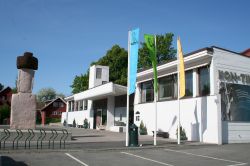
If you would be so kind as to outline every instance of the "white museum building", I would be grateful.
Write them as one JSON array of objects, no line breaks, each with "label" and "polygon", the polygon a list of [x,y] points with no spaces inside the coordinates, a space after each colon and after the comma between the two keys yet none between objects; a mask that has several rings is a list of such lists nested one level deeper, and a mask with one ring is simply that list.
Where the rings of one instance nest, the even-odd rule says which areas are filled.
[{"label": "white museum building", "polygon": [[[186,96],[180,100],[180,118],[181,126],[184,128],[189,141],[196,141],[216,144],[250,142],[250,60],[249,51],[244,54],[213,46],[198,50],[188,54],[184,55],[186,84]],[[93,66],[90,68],[89,81],[89,89],[83,92],[67,97],[67,112],[63,113],[62,118],[62,122],[67,119],[68,123],[72,124],[74,118],[77,124],[82,125],[85,118],[89,120],[90,124],[90,128],[103,129],[114,131],[125,131],[126,119],[126,87],[109,82],[109,68],[104,66]],[[178,121],[177,79],[177,61],[173,60],[166,63],[160,64],[157,66],[159,86],[157,100],[157,127],[158,131],[168,132],[170,138],[176,139],[176,133]],[[153,83],[153,68],[137,72],[137,78],[136,91],[132,102],[133,106],[130,110],[135,124],[139,126],[142,121],[146,125],[149,136],[154,130],[154,119],[155,111]]]}]

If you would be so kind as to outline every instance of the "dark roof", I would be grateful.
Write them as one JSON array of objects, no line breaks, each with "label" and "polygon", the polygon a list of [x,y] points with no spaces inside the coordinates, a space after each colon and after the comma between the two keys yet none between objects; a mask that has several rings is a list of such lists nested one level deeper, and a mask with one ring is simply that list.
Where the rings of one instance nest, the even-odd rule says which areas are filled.
[{"label": "dark roof", "polygon": [[11,91],[13,90],[9,87],[4,88],[1,92],[0,90],[0,96],[9,91]]},{"label": "dark roof", "polygon": [[65,100],[60,97],[59,97],[53,100],[42,108],[41,111],[42,111],[46,108],[53,103],[58,100],[60,100],[65,104],[67,103],[64,101]]},{"label": "dark roof", "polygon": [[[207,51],[211,53],[215,52],[214,51],[214,48],[222,50],[236,54],[241,55],[239,56],[249,57],[250,57],[250,56],[248,56],[242,53],[235,52],[227,49],[215,46],[210,46],[212,47],[207,47],[199,49],[195,51],[189,52],[191,53],[184,54],[184,58],[185,57],[198,53],[198,52]],[[161,63],[158,64],[157,67],[171,62],[176,60],[176,58],[174,58],[165,62]],[[147,68],[139,69],[138,68],[138,73],[152,68],[153,67],[145,67]],[[249,49],[245,51],[250,51],[250,49]]]},{"label": "dark roof", "polygon": [[250,57],[250,48],[246,49],[245,51],[241,52],[241,54],[246,56],[249,57]]}]

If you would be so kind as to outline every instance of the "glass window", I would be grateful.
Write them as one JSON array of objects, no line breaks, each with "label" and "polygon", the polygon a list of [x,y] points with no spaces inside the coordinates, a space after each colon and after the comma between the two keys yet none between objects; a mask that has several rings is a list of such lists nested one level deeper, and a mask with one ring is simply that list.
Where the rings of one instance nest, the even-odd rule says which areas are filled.
[{"label": "glass window", "polygon": [[83,110],[83,100],[81,100],[80,103],[80,110]]},{"label": "glass window", "polygon": [[178,98],[177,97],[177,78],[176,74],[174,75],[167,76],[165,77],[159,78],[159,100],[170,99]]},{"label": "glass window", "polygon": [[64,103],[62,102],[60,102],[60,107],[64,107]]},{"label": "glass window", "polygon": [[59,107],[58,103],[59,104],[60,103],[56,102],[53,102],[53,107]]},{"label": "glass window", "polygon": [[101,79],[102,73],[102,68],[96,68],[96,79]]},{"label": "glass window", "polygon": [[84,110],[87,110],[88,108],[88,100],[84,100]]},{"label": "glass window", "polygon": [[141,101],[142,103],[149,102],[150,102],[154,100],[154,94],[153,85],[152,81],[148,81],[148,82],[141,83]]},{"label": "glass window", "polygon": [[185,96],[193,96],[193,70],[188,70],[190,71],[186,71],[185,74]]},{"label": "glass window", "polygon": [[199,79],[199,95],[202,96],[209,95],[210,93],[210,81],[209,70],[209,66],[206,66],[198,69]]}]

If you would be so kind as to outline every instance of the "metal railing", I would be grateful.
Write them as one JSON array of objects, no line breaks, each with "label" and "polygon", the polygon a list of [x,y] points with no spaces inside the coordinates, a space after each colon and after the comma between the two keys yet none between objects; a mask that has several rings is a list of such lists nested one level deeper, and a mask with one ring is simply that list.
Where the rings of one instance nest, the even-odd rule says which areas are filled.
[{"label": "metal railing", "polygon": [[[19,147],[23,147],[26,149],[28,143],[28,146],[29,150],[33,144],[35,147],[35,141],[36,143],[36,149],[50,148],[54,149],[56,143],[60,149],[63,148],[65,149],[66,145],[66,141],[69,135],[68,131],[65,129],[57,129],[59,130],[54,129],[46,130],[42,129],[38,130],[29,129],[24,131],[19,129],[14,130],[4,129],[0,134],[0,149],[5,149],[7,143],[11,144],[12,143],[12,149],[18,149]],[[61,137],[59,139],[58,135],[59,136]],[[46,140],[46,136],[48,137]],[[51,148],[51,144],[52,142],[52,146]]]}]

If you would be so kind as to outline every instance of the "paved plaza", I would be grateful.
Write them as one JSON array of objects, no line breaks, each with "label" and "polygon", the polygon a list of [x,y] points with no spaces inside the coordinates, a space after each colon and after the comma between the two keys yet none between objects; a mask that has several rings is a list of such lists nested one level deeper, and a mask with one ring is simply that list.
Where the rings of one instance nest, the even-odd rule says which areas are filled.
[{"label": "paved plaza", "polygon": [[184,142],[180,145],[177,145],[175,140],[166,139],[158,137],[158,145],[153,147],[153,140],[152,136],[139,136],[140,147],[125,147],[125,133],[117,133],[106,131],[91,130],[87,129],[69,128],[69,131],[72,132],[72,136],[73,140],[67,143],[66,149],[48,149],[45,144],[43,149],[37,149],[35,148],[27,150],[21,147],[14,150],[10,149],[1,151],[1,166],[45,166],[54,166],[58,165],[63,166],[124,166],[133,165],[144,166],[156,166],[160,165],[175,166],[185,166],[189,165],[196,166],[208,166],[212,165],[221,166],[230,166],[249,165],[250,161],[249,155],[250,153],[250,144],[233,144],[221,145],[203,144],[195,142]]}]

